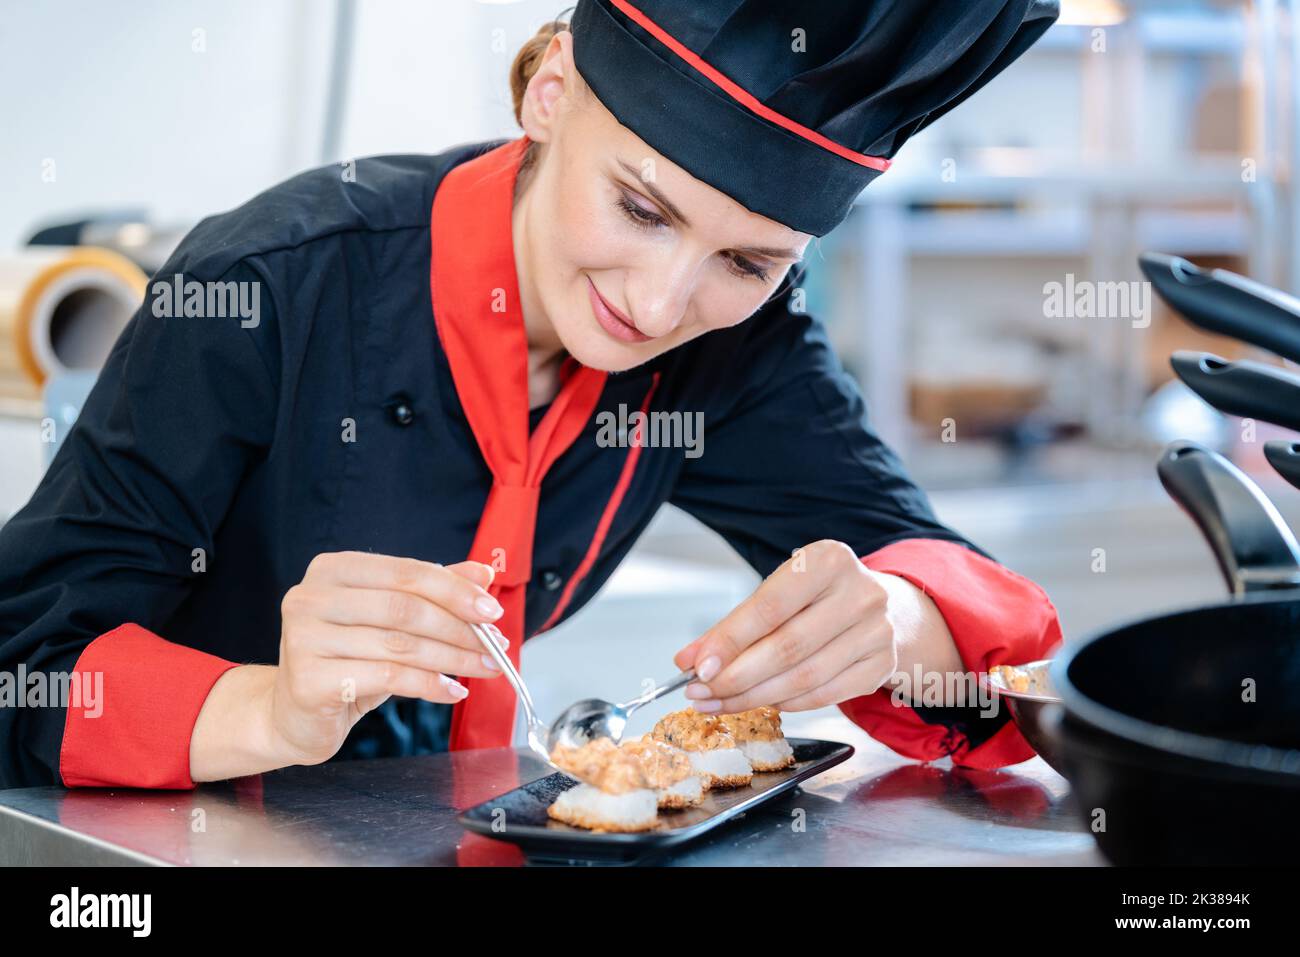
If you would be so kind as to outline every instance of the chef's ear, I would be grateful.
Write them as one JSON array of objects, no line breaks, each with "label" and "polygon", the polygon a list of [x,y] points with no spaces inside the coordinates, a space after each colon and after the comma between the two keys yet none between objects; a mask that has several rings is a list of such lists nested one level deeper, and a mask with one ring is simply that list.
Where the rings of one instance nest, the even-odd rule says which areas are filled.
[{"label": "chef's ear", "polygon": [[582,82],[574,64],[571,33],[565,29],[552,37],[537,69],[529,81],[520,109],[520,123],[529,139],[538,143],[551,140],[561,110],[578,95]]}]

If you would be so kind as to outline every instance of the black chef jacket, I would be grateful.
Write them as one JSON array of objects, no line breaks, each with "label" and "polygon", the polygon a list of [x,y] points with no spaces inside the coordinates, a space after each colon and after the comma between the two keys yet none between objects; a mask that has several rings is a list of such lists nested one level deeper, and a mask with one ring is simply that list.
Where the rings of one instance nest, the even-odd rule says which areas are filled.
[{"label": "black chef jacket", "polygon": [[[445,172],[497,144],[458,147],[436,155],[389,155],[358,160],[354,173],[334,165],[306,172],[196,226],[155,276],[145,301],[114,348],[88,400],[31,501],[0,530],[0,668],[66,674],[91,642],[130,621],[178,645],[241,663],[277,662],[281,599],[318,553],[356,549],[452,564],[467,556],[491,480],[459,400],[434,324],[429,283],[431,202]],[[795,548],[826,537],[846,542],[863,556],[905,539],[944,540],[992,566],[973,545],[935,519],[925,497],[866,423],[861,395],[835,359],[820,322],[789,308],[798,270],[786,290],[738,326],[710,332],[633,370],[608,377],[597,410],[638,410],[658,373],[652,410],[704,412],[706,456],[687,457],[681,448],[645,447],[596,557],[558,619],[565,620],[596,594],[664,502],[673,502],[719,533],[762,576],[772,572]],[[532,574],[525,593],[528,636],[549,620],[585,554],[624,459],[597,446],[597,416],[554,464],[541,485]],[[0,787],[58,782],[64,707],[0,707]],[[446,749],[449,706],[392,698],[355,727],[339,757],[405,755]],[[260,282],[259,318],[159,316],[155,280]],[[920,708],[927,722],[959,727],[976,748],[1006,722]],[[1049,630],[1039,622],[1013,650],[1034,657]]]}]

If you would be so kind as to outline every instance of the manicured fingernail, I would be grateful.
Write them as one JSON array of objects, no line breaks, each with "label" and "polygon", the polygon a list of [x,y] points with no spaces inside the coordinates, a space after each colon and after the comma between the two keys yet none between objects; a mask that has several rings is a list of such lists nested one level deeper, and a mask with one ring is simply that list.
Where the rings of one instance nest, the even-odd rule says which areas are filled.
[{"label": "manicured fingernail", "polygon": [[689,699],[707,699],[711,697],[711,693],[706,685],[696,683],[690,683],[685,689],[685,696]]},{"label": "manicured fingernail", "polygon": [[710,680],[717,674],[721,667],[721,662],[719,657],[715,656],[708,656],[696,669],[697,676],[701,681],[706,682]]},{"label": "manicured fingernail", "polygon": [[496,661],[490,655],[481,655],[481,661],[485,667],[491,670],[499,672],[501,670]]},{"label": "manicured fingernail", "polygon": [[456,699],[463,699],[468,696],[468,689],[455,680],[447,676],[443,676],[443,680],[448,692]]},{"label": "manicured fingernail", "polygon": [[510,640],[503,635],[499,635],[494,638],[499,648],[503,650],[507,650],[510,644]]},{"label": "manicured fingernail", "polygon": [[721,702],[715,699],[707,699],[693,702],[692,707],[699,712],[710,713],[720,710]]},{"label": "manicured fingernail", "polygon": [[490,619],[495,619],[499,617],[503,614],[503,609],[499,603],[493,597],[484,595],[476,599],[474,604],[477,611],[482,615]]}]

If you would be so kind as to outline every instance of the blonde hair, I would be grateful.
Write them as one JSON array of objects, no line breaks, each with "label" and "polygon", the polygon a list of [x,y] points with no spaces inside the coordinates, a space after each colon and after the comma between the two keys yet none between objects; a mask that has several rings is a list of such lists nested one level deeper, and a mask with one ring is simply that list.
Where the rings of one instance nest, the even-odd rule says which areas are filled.
[{"label": "blonde hair", "polygon": [[562,15],[542,25],[534,36],[525,42],[516,55],[510,68],[509,77],[515,118],[517,122],[522,124],[522,106],[528,84],[540,65],[543,56],[551,41],[557,34],[568,30],[568,23],[561,19]]},{"label": "blonde hair", "polygon": [[[510,67],[509,78],[514,114],[517,123],[522,126],[522,107],[528,84],[539,68],[543,57],[552,39],[559,33],[569,30],[566,11],[552,20],[543,24],[533,36],[526,41],[517,53]],[[529,173],[536,162],[539,149],[538,143],[530,142],[522,159],[516,183],[516,195],[527,181]]]}]

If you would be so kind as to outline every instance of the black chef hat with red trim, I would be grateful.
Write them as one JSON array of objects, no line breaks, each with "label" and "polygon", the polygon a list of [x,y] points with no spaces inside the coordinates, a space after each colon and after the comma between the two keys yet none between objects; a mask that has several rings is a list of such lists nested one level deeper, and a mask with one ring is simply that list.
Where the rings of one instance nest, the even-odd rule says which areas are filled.
[{"label": "black chef hat with red trim", "polygon": [[576,68],[615,118],[664,156],[754,211],[802,232],[821,236],[843,220],[860,191],[886,168],[906,139],[976,92],[1027,50],[1058,17],[1059,0],[584,0],[579,0],[571,22]]}]

